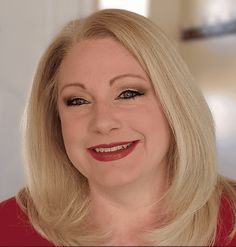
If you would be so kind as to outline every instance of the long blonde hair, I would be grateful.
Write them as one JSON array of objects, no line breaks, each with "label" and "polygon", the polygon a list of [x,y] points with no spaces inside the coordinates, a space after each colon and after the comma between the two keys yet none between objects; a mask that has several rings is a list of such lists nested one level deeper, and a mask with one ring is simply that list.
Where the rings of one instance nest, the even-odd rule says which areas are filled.
[{"label": "long blonde hair", "polygon": [[217,175],[217,167],[214,125],[211,114],[204,98],[195,84],[185,64],[174,47],[165,35],[159,28],[146,18],[137,14],[123,10],[107,9],[95,13],[84,19],[72,21],[56,36],[43,55],[37,69],[26,111],[24,130],[26,172],[28,181],[27,187],[18,193],[18,202],[27,213],[35,229],[43,236],[57,245],[95,245],[102,242],[103,236],[90,230],[86,218],[89,212],[88,181],[71,163],[66,153],[61,132],[60,120],[57,109],[57,73],[63,59],[72,46],[82,40],[109,37],[121,43],[139,62],[149,77],[161,102],[164,112],[173,134],[173,140],[169,152],[170,187],[167,195],[168,209],[175,216],[163,226],[146,232],[146,238],[154,245],[208,245],[214,243],[221,193],[225,190],[235,202],[235,194],[231,184],[227,179]]}]

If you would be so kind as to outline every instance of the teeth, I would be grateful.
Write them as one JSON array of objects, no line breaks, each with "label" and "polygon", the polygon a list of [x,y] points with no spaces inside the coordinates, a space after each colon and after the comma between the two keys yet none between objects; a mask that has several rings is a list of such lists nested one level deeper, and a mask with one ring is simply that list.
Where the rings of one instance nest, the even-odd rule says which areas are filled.
[{"label": "teeth", "polygon": [[122,145],[121,145],[110,148],[95,148],[95,151],[98,152],[113,152],[119,150],[124,149],[131,145],[131,143],[128,144]]}]

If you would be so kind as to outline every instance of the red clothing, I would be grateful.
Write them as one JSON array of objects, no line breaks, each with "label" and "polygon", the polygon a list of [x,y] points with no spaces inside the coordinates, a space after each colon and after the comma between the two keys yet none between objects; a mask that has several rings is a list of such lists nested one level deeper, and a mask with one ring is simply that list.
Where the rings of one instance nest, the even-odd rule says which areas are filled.
[{"label": "red clothing", "polygon": [[215,241],[214,246],[236,246],[236,233],[231,240],[227,238],[232,229],[235,220],[233,217],[233,212],[231,207],[226,197],[224,195],[221,200],[220,210],[218,219],[217,232]]},{"label": "red clothing", "polygon": [[[11,198],[1,203],[0,204],[0,246],[11,246],[15,245],[20,246],[54,246],[52,243],[45,239],[38,233],[37,233],[29,222],[28,218],[19,207],[16,202],[15,198]],[[220,209],[219,220],[216,240],[214,246],[236,246],[236,236],[228,243],[226,238],[232,227],[233,219],[232,215],[232,211],[229,204],[223,197]]]},{"label": "red clothing", "polygon": [[37,233],[29,222],[28,218],[25,214],[20,208],[16,202],[16,200],[14,197],[0,203],[0,246],[55,246],[47,240],[42,237],[39,233]]}]

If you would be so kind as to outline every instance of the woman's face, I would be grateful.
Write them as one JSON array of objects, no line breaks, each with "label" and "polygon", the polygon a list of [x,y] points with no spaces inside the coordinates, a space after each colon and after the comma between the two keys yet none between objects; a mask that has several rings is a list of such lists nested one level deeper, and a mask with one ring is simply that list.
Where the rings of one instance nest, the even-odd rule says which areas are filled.
[{"label": "woman's face", "polygon": [[152,84],[145,72],[135,58],[119,43],[109,38],[82,41],[73,46],[62,62],[59,73],[58,104],[63,137],[67,155],[75,167],[92,183],[102,186],[119,186],[140,180],[147,181],[152,178],[158,179],[158,176],[164,176],[167,170],[166,157],[170,141],[170,129],[162,111],[161,106],[155,94]]}]

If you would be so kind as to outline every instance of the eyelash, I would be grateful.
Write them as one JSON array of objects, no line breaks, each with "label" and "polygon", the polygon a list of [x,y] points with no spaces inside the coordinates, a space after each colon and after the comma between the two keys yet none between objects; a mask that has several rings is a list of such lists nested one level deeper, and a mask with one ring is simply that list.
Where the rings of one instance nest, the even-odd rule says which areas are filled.
[{"label": "eyelash", "polygon": [[[118,97],[118,99],[128,100],[133,99],[133,100],[137,97],[145,95],[144,94],[144,92],[135,90],[133,90],[127,89],[129,90],[124,90]],[[85,104],[90,104],[88,103],[81,103],[81,101],[85,102],[89,102],[88,101],[82,98],[78,98],[74,97],[75,98],[70,98],[65,100],[65,104],[68,106],[77,106],[77,105],[79,106]],[[127,93],[129,94],[128,98],[127,95],[122,97],[120,97],[123,93],[123,96],[126,92]]]},{"label": "eyelash", "polygon": [[[129,90],[124,90],[118,97],[120,97],[120,98],[121,99],[126,100],[133,99],[133,100],[137,97],[144,95],[144,92],[142,91],[127,89]],[[131,94],[131,96],[121,97],[120,96],[123,94],[123,96],[126,92],[127,93]]]},{"label": "eyelash", "polygon": [[66,105],[69,106],[73,106],[87,104],[89,103],[78,103],[82,101],[87,101],[82,98],[70,98],[72,99],[67,99],[66,101]]}]

